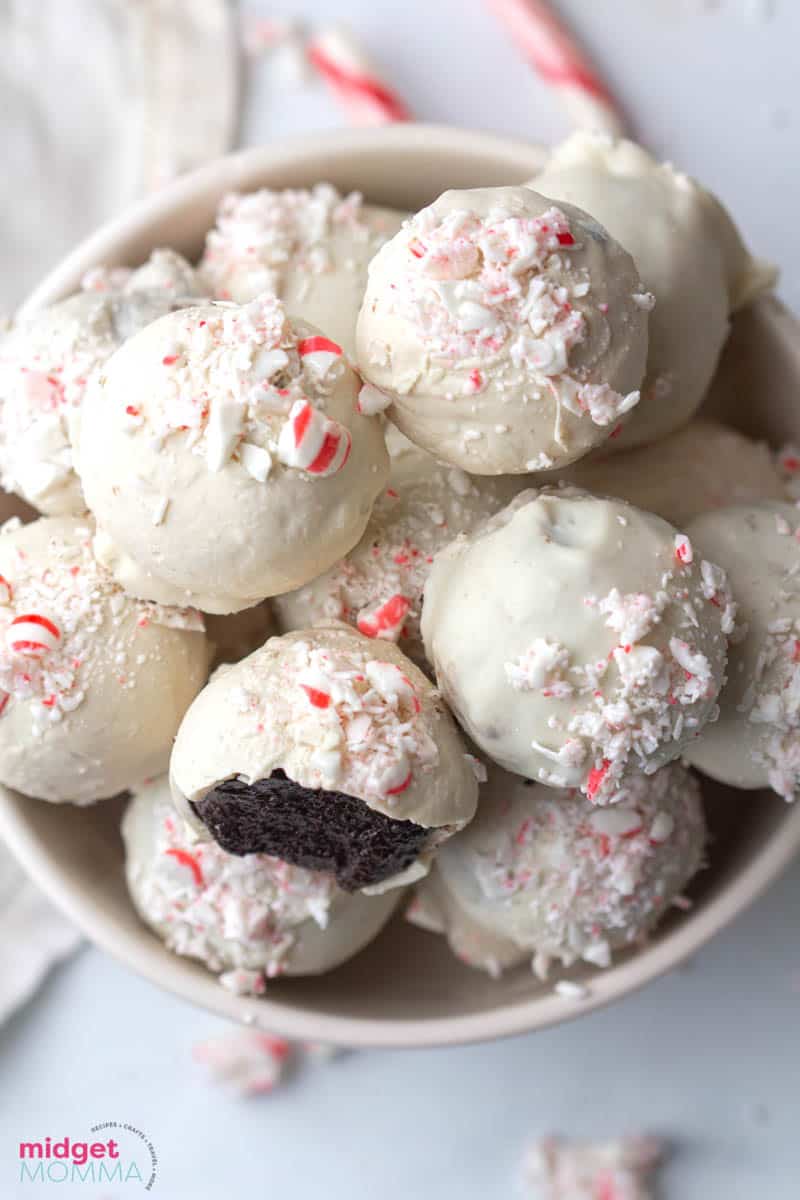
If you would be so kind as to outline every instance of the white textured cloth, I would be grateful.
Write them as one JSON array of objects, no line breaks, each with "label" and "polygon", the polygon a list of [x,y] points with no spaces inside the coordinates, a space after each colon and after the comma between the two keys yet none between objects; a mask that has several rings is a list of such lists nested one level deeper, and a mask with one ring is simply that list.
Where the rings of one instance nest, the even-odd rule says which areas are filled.
[{"label": "white textured cloth", "polygon": [[8,315],[43,274],[77,241],[139,196],[177,174],[229,149],[236,130],[239,68],[235,8],[230,0],[0,0],[0,104],[3,114],[4,187],[0,196],[0,224],[4,232],[0,260],[0,310]]},{"label": "white textured cloth", "polygon": [[51,966],[71,953],[79,944],[79,934],[69,922],[52,908],[25,876],[4,846],[0,842],[0,962],[4,965],[0,975],[0,1021],[4,1021],[9,1014],[31,996]]},{"label": "white textured cloth", "polygon": [[[138,197],[185,170],[226,151],[234,140],[237,118],[239,64],[235,7],[229,0],[0,0],[0,99],[4,128],[4,187],[0,193],[0,313],[10,314],[40,277],[85,235]],[[0,1022],[32,994],[51,965],[74,950],[80,940],[77,931],[47,903],[0,844]]]}]

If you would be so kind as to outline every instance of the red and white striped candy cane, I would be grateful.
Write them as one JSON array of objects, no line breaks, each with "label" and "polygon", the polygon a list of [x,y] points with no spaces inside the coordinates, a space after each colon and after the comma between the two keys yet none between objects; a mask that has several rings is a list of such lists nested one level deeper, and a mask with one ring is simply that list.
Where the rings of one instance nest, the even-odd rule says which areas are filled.
[{"label": "red and white striped candy cane", "polygon": [[604,132],[614,136],[622,136],[626,131],[626,121],[612,95],[592,64],[544,0],[487,0],[490,7],[506,26],[517,44],[543,79],[555,90],[576,127]]},{"label": "red and white striped candy cane", "polygon": [[410,111],[402,100],[387,86],[350,32],[341,28],[334,28],[320,33],[311,39],[307,48],[309,60],[318,73],[327,83],[354,123],[360,125],[379,125],[411,119]]},{"label": "red and white striped candy cane", "polygon": [[343,468],[349,456],[352,442],[350,433],[346,428],[314,408],[307,399],[295,401],[288,418],[280,432],[278,444],[278,456],[284,464],[322,477],[331,476]]},{"label": "red and white striped candy cane", "polygon": [[309,366],[317,376],[321,378],[325,376],[333,363],[339,360],[343,353],[341,346],[321,334],[299,340],[297,344],[298,352],[303,363]]},{"label": "red and white striped candy cane", "polygon": [[386,600],[360,611],[357,617],[357,628],[364,636],[397,642],[400,638],[405,621],[411,606],[409,600],[398,592]]},{"label": "red and white striped candy cane", "polygon": [[30,657],[41,658],[57,647],[61,639],[61,632],[56,624],[49,618],[39,613],[28,613],[14,618],[8,627],[6,633],[7,646],[13,653]]}]

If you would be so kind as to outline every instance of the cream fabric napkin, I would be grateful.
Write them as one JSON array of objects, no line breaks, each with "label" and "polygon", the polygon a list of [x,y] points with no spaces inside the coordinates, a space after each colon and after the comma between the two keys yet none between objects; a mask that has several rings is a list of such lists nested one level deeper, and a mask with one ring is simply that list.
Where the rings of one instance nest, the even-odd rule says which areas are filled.
[{"label": "cream fabric napkin", "polygon": [[139,196],[177,174],[227,150],[233,142],[237,121],[239,62],[236,6],[226,0],[0,0],[0,107],[3,113],[4,186],[0,195],[0,224],[3,234],[0,256],[0,311],[8,315],[41,276],[84,235]]},{"label": "cream fabric napkin", "polygon": [[[0,191],[0,313],[10,314],[40,277],[83,236],[140,195],[231,147],[236,132],[239,70],[237,12],[228,0],[0,0],[0,108],[3,113],[4,188]],[[79,933],[44,900],[0,843],[0,1022],[33,993],[50,965],[70,953],[79,942]]]},{"label": "cream fabric napkin", "polygon": [[79,943],[80,937],[76,929],[52,907],[28,880],[4,846],[0,843],[0,980],[0,1023],[32,995],[51,966],[71,953]]}]

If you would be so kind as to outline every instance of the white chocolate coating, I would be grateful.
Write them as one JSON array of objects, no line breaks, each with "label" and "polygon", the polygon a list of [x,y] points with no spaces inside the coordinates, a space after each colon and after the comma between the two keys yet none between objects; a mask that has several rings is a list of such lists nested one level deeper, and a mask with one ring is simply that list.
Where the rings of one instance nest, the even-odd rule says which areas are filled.
[{"label": "white chocolate coating", "polygon": [[236,665],[219,671],[189,709],[178,733],[170,767],[173,795],[181,811],[202,833],[203,827],[192,814],[188,802],[199,800],[220,782],[237,777],[250,784],[268,777],[278,767],[291,779],[307,788],[333,790],[361,799],[374,811],[436,829],[446,837],[473,817],[477,800],[477,783],[458,731],[430,682],[392,643],[364,638],[344,625],[331,625],[271,639],[263,648]]},{"label": "white chocolate coating", "polygon": [[266,978],[321,973],[341,964],[371,942],[389,918],[402,893],[399,889],[376,898],[342,892],[330,875],[298,868],[266,855],[233,856],[211,842],[200,842],[174,809],[166,776],[138,791],[126,810],[121,827],[126,851],[126,877],[131,897],[142,919],[175,953],[200,960],[212,971],[223,974],[223,983],[243,978],[250,993],[263,992]]},{"label": "white chocolate coating", "polygon": [[720,719],[702,731],[686,750],[686,758],[701,771],[715,779],[740,788],[771,788],[787,800],[793,800],[800,788],[800,542],[800,511],[790,503],[771,502],[758,505],[739,506],[702,515],[688,526],[694,545],[724,565],[737,601],[741,634],[730,647],[727,684],[720,696]]},{"label": "white chocolate coating", "polygon": [[97,554],[130,593],[165,603],[189,603],[209,613],[235,612],[308,581],[341,557],[358,541],[388,474],[388,459],[378,418],[360,416],[355,407],[360,383],[333,343],[302,322],[289,323],[278,300],[264,296],[246,306],[212,305],[183,309],[149,326],[114,353],[86,398],[76,457],[86,497],[98,524]]},{"label": "white chocolate coating", "polygon": [[74,469],[69,430],[72,413],[81,407],[89,380],[126,338],[176,306],[181,297],[199,294],[191,266],[172,251],[156,250],[146,264],[135,271],[98,269],[83,281],[86,290],[19,322],[0,343],[0,472],[3,487],[18,494],[47,515],[80,515],[87,510]]},{"label": "white chocolate coating", "polygon": [[443,460],[476,474],[517,474],[566,465],[605,441],[637,401],[646,361],[648,312],[652,298],[644,294],[632,259],[591,216],[569,205],[558,205],[528,189],[520,187],[450,191],[412,218],[373,259],[357,330],[357,359],[364,378],[393,397],[389,416],[410,439]]},{"label": "white chocolate coating", "polygon": [[209,654],[200,614],[184,610],[168,610],[128,598],[92,556],[90,522],[76,518],[44,518],[25,526],[6,525],[0,537],[0,779],[5,785],[42,800],[87,804],[112,795],[166,770],[175,733],[187,708],[206,680]]},{"label": "white chocolate coating", "polygon": [[460,537],[437,555],[426,586],[421,632],[442,693],[481,750],[509,770],[553,786],[577,787],[599,804],[620,800],[630,770],[651,772],[680,755],[702,727],[715,717],[735,612],[722,571],[693,554],[687,540],[660,518],[620,502],[565,489],[524,492],[470,535]]},{"label": "white chocolate coating", "polygon": [[567,468],[560,476],[560,480],[595,494],[618,497],[644,510],[655,513],[682,530],[693,517],[715,509],[766,499],[783,499],[786,495],[785,487],[768,445],[746,437],[734,429],[704,418],[696,418],[683,428],[652,444],[605,457],[591,456]]},{"label": "white chocolate coating", "polygon": [[215,228],[207,234],[205,250],[198,271],[210,293],[219,298],[243,303],[266,291],[277,296],[289,312],[322,329],[354,358],[356,320],[365,290],[368,264],[381,245],[398,230],[406,214],[363,204],[359,193],[343,196],[329,184],[322,183],[309,190],[261,190],[248,194],[230,193],[220,203]]},{"label": "white chocolate coating", "polygon": [[339,619],[359,628],[364,634],[394,641],[420,666],[425,662],[419,626],[424,588],[434,555],[458,534],[466,531],[507,504],[526,482],[514,477],[495,478],[470,476],[458,468],[440,464],[425,452],[408,443],[392,455],[389,482],[375,505],[364,535],[353,550],[324,574],[298,590],[275,598],[274,607],[282,631],[306,628],[322,620]]},{"label": "white chocolate coating", "polygon": [[698,407],[710,383],[729,328],[729,315],[774,283],[774,271],[751,258],[731,220],[717,199],[691,178],[658,161],[637,144],[599,134],[576,132],[557,148],[531,186],[560,202],[568,202],[588,209],[634,258],[645,286],[657,299],[650,319],[647,373],[640,401],[629,422],[608,448],[617,450],[657,440],[686,423]]},{"label": "white chocolate coating", "polygon": [[441,849],[431,876],[420,885],[420,904],[429,917],[437,913],[452,948],[463,961],[493,973],[532,957],[535,973],[545,978],[552,959],[567,967],[580,960],[602,967],[610,965],[613,951],[637,942],[654,927],[702,864],[706,833],[698,783],[686,769],[675,762],[650,775],[631,773],[623,799],[611,808],[597,808],[577,792],[548,788],[491,767],[475,820]]}]

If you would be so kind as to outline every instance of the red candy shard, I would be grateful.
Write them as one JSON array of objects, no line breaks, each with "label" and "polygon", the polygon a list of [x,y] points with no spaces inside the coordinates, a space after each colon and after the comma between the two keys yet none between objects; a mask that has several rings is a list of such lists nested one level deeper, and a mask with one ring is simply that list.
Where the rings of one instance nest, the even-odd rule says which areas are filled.
[{"label": "red candy shard", "polygon": [[187,851],[181,848],[170,848],[164,852],[174,858],[183,865],[189,868],[192,873],[197,887],[204,887],[204,879],[201,867],[199,863],[195,857]]},{"label": "red candy shard", "polygon": [[611,765],[610,760],[604,759],[601,768],[594,768],[589,772],[586,793],[589,800],[594,800]]},{"label": "red candy shard", "polygon": [[318,352],[322,351],[331,353],[340,357],[343,352],[341,347],[333,341],[324,336],[317,335],[300,340],[297,345],[298,353],[302,357],[310,353]]},{"label": "red candy shard", "polygon": [[410,603],[407,598],[400,594],[395,594],[371,614],[359,616],[357,623],[357,627],[362,634],[369,637],[377,637],[382,633],[396,628],[402,624],[410,608]]},{"label": "red candy shard", "polygon": [[409,770],[408,774],[400,784],[387,790],[387,795],[396,795],[402,793],[410,786],[412,779],[412,771]]}]

